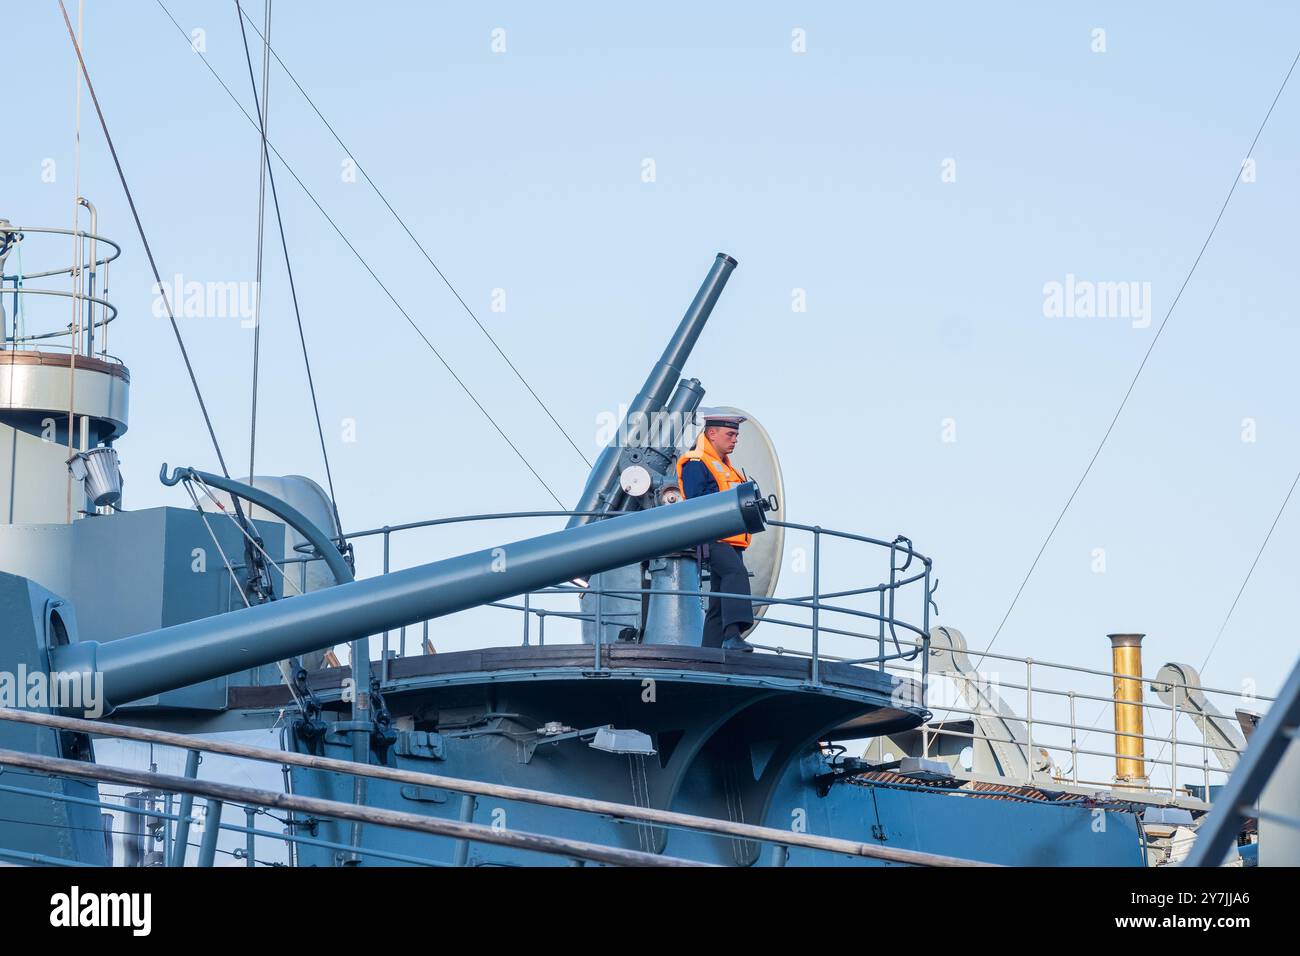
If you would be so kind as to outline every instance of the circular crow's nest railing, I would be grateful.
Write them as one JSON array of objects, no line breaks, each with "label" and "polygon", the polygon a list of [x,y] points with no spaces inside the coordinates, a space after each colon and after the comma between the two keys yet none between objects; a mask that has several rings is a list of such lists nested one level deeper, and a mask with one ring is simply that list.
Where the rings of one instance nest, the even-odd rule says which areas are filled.
[{"label": "circular crow's nest railing", "polygon": [[[0,348],[66,352],[115,362],[108,352],[108,326],[118,317],[118,310],[107,298],[111,263],[120,256],[122,249],[115,241],[91,231],[52,227],[21,227],[0,219]],[[29,234],[70,236],[74,241],[73,262],[65,266],[27,272],[23,267],[24,246],[31,241]],[[42,321],[33,316],[33,309],[39,315],[53,311],[59,300],[72,301],[72,321]],[[69,288],[52,288],[48,282],[36,286],[28,285],[34,280],[48,280],[66,275],[71,281]],[[101,245],[109,250],[101,255]]]}]

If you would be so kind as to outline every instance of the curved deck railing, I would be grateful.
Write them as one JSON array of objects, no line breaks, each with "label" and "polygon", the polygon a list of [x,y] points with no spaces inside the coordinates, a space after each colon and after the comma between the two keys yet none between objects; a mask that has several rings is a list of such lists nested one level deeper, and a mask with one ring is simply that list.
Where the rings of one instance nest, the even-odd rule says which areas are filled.
[{"label": "curved deck railing", "polygon": [[[118,317],[118,310],[107,298],[110,264],[121,255],[121,247],[112,239],[96,234],[93,223],[89,231],[54,227],[4,226],[0,231],[0,250],[7,251],[6,268],[0,276],[0,313],[5,317],[0,333],[0,349],[55,349],[110,361],[118,361],[107,352],[108,342],[107,327]],[[67,266],[29,271],[22,268],[22,248],[28,233],[69,236],[73,241],[73,262]],[[74,317],[66,326],[33,330],[26,329],[32,297],[73,301]],[[71,280],[71,288],[51,288],[46,285],[31,287],[28,282],[67,275]],[[110,251],[101,256],[98,248],[102,242]],[[68,337],[70,343],[59,346],[55,340]]]},{"label": "curved deck railing", "polygon": [[[1202,730],[1208,719],[1184,706],[1143,698],[1144,733],[1116,732],[1110,721],[1115,705],[1130,703],[1114,696],[1113,681],[1138,676],[1008,654],[970,652],[982,665],[978,675],[932,673],[929,629],[936,585],[931,560],[918,552],[905,537],[891,541],[806,524],[769,521],[809,538],[811,589],[794,595],[751,598],[769,609],[749,639],[762,652],[809,658],[812,684],[820,681],[823,662],[875,668],[915,680],[922,694],[919,703],[943,717],[972,721],[970,729],[955,728],[951,719],[932,721],[923,731],[921,756],[945,755],[956,771],[971,771],[942,741],[982,742],[1020,747],[1027,768],[1048,757],[1045,771],[1028,770],[1016,781],[1029,786],[1048,781],[1082,787],[1115,787],[1114,762],[1119,756],[1116,737],[1141,738],[1147,745],[1148,789],[1207,802],[1228,774],[1241,748],[1210,741]],[[708,592],[565,586],[543,589],[489,607],[516,615],[520,644],[573,643],[581,639],[571,632],[556,634],[556,621],[571,626],[596,622],[598,613],[573,608],[575,598],[588,593],[617,600],[666,593],[711,597]],[[343,536],[356,546],[372,539],[380,549],[379,574],[398,569],[391,555],[396,536],[424,529],[505,520],[567,517],[578,512],[556,510],[454,516],[366,529]],[[827,562],[824,550],[830,540],[872,549],[889,560],[872,582],[858,587],[825,586]],[[975,681],[994,686],[1020,736],[981,729],[993,715],[966,705],[961,684]],[[1146,675],[1142,686],[1166,685],[1176,692],[1203,694],[1230,718],[1234,707],[1265,707],[1273,698],[1220,688],[1182,684]],[[407,656],[412,631],[420,637],[418,654],[429,648],[429,622],[375,636],[380,646],[381,680],[388,681],[390,659]],[[307,565],[319,559],[303,554],[282,562],[290,579],[295,564],[304,586]],[[909,617],[900,613],[907,594],[921,602]],[[1186,721],[1192,720],[1194,736],[1186,735]]]},{"label": "curved deck railing", "polygon": [[[870,666],[882,671],[892,662],[919,660],[922,679],[925,674],[930,615],[933,606],[932,559],[916,551],[910,540],[901,536],[891,541],[816,526],[772,520],[767,523],[811,537],[811,592],[790,597],[734,594],[706,590],[606,587],[572,584],[546,588],[520,595],[518,602],[494,602],[487,607],[517,614],[521,645],[548,643],[547,620],[596,624],[592,664],[599,670],[606,599],[624,600],[659,595],[693,596],[703,601],[713,597],[747,598],[768,610],[758,622],[765,635],[780,627],[790,641],[750,640],[757,649],[810,658],[810,684],[821,684],[821,663],[831,659],[854,666]],[[607,519],[611,513],[548,510],[444,517],[350,532],[340,538],[354,546],[376,538],[382,548],[379,574],[396,570],[392,556],[394,536],[419,530],[476,523],[589,515]],[[823,590],[824,543],[827,538],[868,549],[888,562],[881,566],[880,580],[858,587]],[[380,634],[381,680],[388,681],[390,659],[407,656],[409,631],[419,629],[421,651],[429,647],[429,621],[396,631]],[[279,562],[283,570],[297,564],[297,582],[291,570],[284,570],[286,592],[305,591],[307,566],[321,559],[308,553]],[[848,639],[872,645],[875,653],[827,654],[826,639]],[[595,596],[595,608],[590,611],[572,609],[572,602],[583,596]],[[867,622],[872,630],[855,630],[836,622]],[[579,643],[580,635],[561,633],[558,643]],[[904,616],[900,610],[906,598],[912,602],[913,615]],[[871,603],[867,608],[850,606],[853,598]],[[902,641],[899,633],[914,635],[914,641]],[[569,607],[555,606],[556,599],[571,603]],[[232,608],[236,598],[232,590],[227,599]],[[924,700],[909,700],[910,705],[924,706]],[[550,643],[558,642],[552,626]],[[243,566],[231,564],[232,572]]]}]

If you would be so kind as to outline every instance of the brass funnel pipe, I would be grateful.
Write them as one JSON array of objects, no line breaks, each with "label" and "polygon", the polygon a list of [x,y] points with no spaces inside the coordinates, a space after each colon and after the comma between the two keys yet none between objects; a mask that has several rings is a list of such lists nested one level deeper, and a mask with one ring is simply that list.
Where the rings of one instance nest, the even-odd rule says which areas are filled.
[{"label": "brass funnel pipe", "polygon": [[1112,657],[1116,767],[1115,783],[1146,787],[1144,754],[1142,694],[1143,690],[1141,644],[1144,634],[1125,633],[1108,635],[1112,648]]}]

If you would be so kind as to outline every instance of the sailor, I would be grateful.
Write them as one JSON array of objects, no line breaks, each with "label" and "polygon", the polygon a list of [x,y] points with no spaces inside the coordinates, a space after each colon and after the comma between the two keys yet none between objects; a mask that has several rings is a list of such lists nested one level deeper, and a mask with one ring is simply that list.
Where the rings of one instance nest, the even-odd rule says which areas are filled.
[{"label": "sailor", "polygon": [[[678,482],[685,499],[723,491],[748,480],[733,464],[729,457],[737,443],[740,427],[746,417],[719,413],[704,415],[704,427],[693,450],[681,456],[676,465]],[[710,571],[710,591],[715,593],[751,595],[750,582],[742,554],[752,541],[750,533],[742,533],[701,545],[701,567],[707,566]],[[754,625],[752,602],[747,599],[710,597],[703,632],[702,646],[749,652],[755,648],[741,637]]]}]

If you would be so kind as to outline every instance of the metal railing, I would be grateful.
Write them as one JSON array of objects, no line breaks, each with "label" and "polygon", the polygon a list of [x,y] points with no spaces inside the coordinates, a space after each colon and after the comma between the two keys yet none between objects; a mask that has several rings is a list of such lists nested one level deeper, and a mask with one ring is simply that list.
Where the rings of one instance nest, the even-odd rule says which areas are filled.
[{"label": "metal railing", "polygon": [[[1219,753],[1234,760],[1240,748],[1210,741],[1203,732],[1191,738],[1178,730],[1186,717],[1203,727],[1209,719],[1177,702],[1192,691],[1223,702],[1229,719],[1233,706],[1265,706],[1273,698],[1143,676],[1143,688],[1158,684],[1175,693],[1172,705],[1146,699],[1140,703],[1147,729],[1143,734],[1116,732],[1110,722],[1115,705],[1132,703],[1113,695],[1114,680],[1139,676],[1006,654],[986,653],[977,656],[1020,671],[1022,676],[985,671],[974,676],[931,672],[929,624],[936,586],[931,562],[902,537],[889,541],[803,523],[768,521],[812,540],[805,552],[812,584],[810,591],[785,597],[751,596],[754,605],[767,607],[752,643],[760,651],[809,659],[811,684],[820,683],[825,662],[878,669],[917,680],[922,696],[913,703],[974,721],[970,731],[931,721],[923,736],[924,756],[930,756],[936,740],[945,737],[1020,748],[1028,769],[1016,782],[1033,785],[1049,781],[1077,786],[1114,787],[1114,760],[1123,756],[1113,744],[1116,737],[1140,738],[1147,743],[1146,764],[1153,770],[1145,788],[1206,801],[1231,771],[1217,765]],[[707,599],[718,595],[707,590],[677,591],[563,585],[523,594],[519,600],[492,603],[489,607],[521,616],[517,640],[521,645],[580,642],[574,625],[604,623],[603,601],[667,594]],[[591,513],[556,510],[454,516],[365,529],[342,537],[355,545],[375,540],[380,574],[399,569],[393,558],[395,537],[410,532],[477,522],[562,517]],[[829,541],[869,547],[889,559],[874,583],[859,587],[825,587]],[[981,729],[981,723],[1000,715],[963,704],[961,684],[975,681],[994,687],[1012,713],[1004,716],[1024,731],[1022,737]],[[430,621],[380,634],[380,678],[385,684],[391,679],[390,660],[408,656],[410,630],[419,636],[420,654],[430,646]],[[301,554],[281,562],[286,569],[297,564],[295,588],[305,590],[307,565],[320,559]],[[903,596],[917,590],[921,606],[910,622],[899,613]],[[583,594],[596,597],[592,612],[572,606]],[[597,626],[592,665],[599,669],[602,627]],[[945,687],[953,698],[936,704],[931,698],[936,687]],[[1095,705],[1099,709],[1091,720],[1079,711]],[[1048,765],[1035,774],[1042,753]],[[1086,688],[1089,680],[1099,683],[1094,692]],[[860,653],[864,641],[875,653]],[[569,627],[557,634],[556,621]]]},{"label": "metal railing", "polygon": [[[111,263],[121,255],[121,247],[111,239],[96,234],[96,214],[92,205],[82,201],[92,211],[90,231],[63,228],[4,225],[0,232],[0,248],[8,245],[7,255],[18,253],[18,258],[6,262],[9,269],[21,263],[21,253],[27,234],[64,235],[73,239],[73,262],[67,266],[34,271],[7,271],[0,275],[0,314],[5,314],[4,328],[0,328],[0,349],[29,349],[66,351],[120,364],[120,360],[108,354],[108,326],[118,317],[118,310],[107,298]],[[32,331],[26,328],[31,297],[70,300],[74,303],[74,318],[65,327]],[[60,276],[70,276],[72,288],[63,289],[27,285],[33,280],[48,279]],[[98,249],[101,242],[111,250],[101,256]],[[61,346],[53,341],[65,337],[72,341]],[[12,315],[4,313],[3,304],[9,304]]]},{"label": "metal railing", "polygon": [[[930,758],[938,740],[949,738],[1015,747],[1023,752],[1027,769],[1017,781],[1025,785],[1040,785],[1046,780],[1073,785],[1152,790],[1191,797],[1209,803],[1213,789],[1225,782],[1243,749],[1228,741],[1211,742],[1205,728],[1212,718],[1179,701],[1197,693],[1224,712],[1216,718],[1230,722],[1235,707],[1264,709],[1275,698],[1172,680],[1167,676],[1144,676],[1039,660],[1034,658],[987,652],[978,657],[1023,669],[1023,679],[1005,675],[1000,669],[986,668],[974,674],[932,672],[926,676],[928,700],[941,717],[925,727],[922,756]],[[1117,781],[1113,774],[1116,759],[1133,755],[1085,743],[1093,736],[1113,740],[1118,737],[1143,740],[1148,777],[1145,783]],[[1139,680],[1145,691],[1157,686],[1174,699],[1169,705],[1145,695],[1139,703],[1113,695],[1115,680]],[[1147,730],[1141,734],[1115,730],[1112,719],[1115,705],[1140,707]],[[1006,705],[1011,713],[1001,714],[991,707],[972,707],[965,704],[974,687]],[[973,730],[965,731],[946,726],[949,713],[973,720]],[[983,732],[980,723],[1003,724],[1004,719],[1019,735]],[[1179,726],[1188,722],[1203,729],[1194,737],[1180,735]],[[944,682],[947,693],[939,704],[933,698],[937,682]],[[1091,693],[1076,686],[1091,679],[1103,688]],[[1097,706],[1096,716],[1089,720],[1079,714],[1080,707]],[[1048,766],[1034,774],[1039,755],[1046,755]],[[1067,686],[1053,686],[1045,673]],[[1080,768],[1089,757],[1090,775]],[[1190,781],[1199,776],[1199,787]]]},{"label": "metal railing", "polygon": [[[760,650],[810,659],[810,684],[822,684],[822,663],[829,660],[883,671],[893,662],[919,660],[922,678],[927,672],[930,612],[933,605],[932,560],[915,550],[910,540],[901,536],[891,541],[816,526],[770,520],[768,524],[811,536],[811,592],[790,597],[733,594],[706,590],[604,587],[574,584],[550,587],[519,595],[519,603],[495,602],[485,606],[519,615],[520,646],[548,643],[547,620],[594,625],[593,667],[600,669],[606,613],[605,602],[668,595],[700,599],[742,597],[765,611],[759,623],[790,635],[792,641],[780,643],[750,641]],[[397,570],[392,559],[394,536],[408,532],[491,521],[552,518],[590,515],[608,519],[611,513],[550,510],[445,517],[361,530],[340,537],[354,546],[374,538],[380,548],[379,574]],[[874,584],[827,591],[823,589],[825,539],[868,548],[887,561]],[[390,681],[390,660],[408,656],[408,631],[418,629],[421,654],[430,646],[430,622],[426,621],[379,634],[381,682]],[[308,565],[322,560],[307,552],[278,561],[285,592],[306,591]],[[834,643],[846,639],[874,644],[874,654],[836,655],[825,650],[828,637]],[[549,643],[586,643],[572,630],[557,636],[552,626]],[[916,623],[903,617],[898,611],[904,595],[913,598]],[[584,597],[595,597],[593,611],[574,610],[573,602]],[[237,606],[238,596],[232,584],[224,598],[227,609]],[[835,623],[870,622],[871,630],[855,630]],[[867,606],[851,607],[853,599],[862,599]],[[779,609],[788,616],[777,617],[770,613]],[[231,572],[243,569],[241,564],[231,564]],[[910,641],[900,637],[900,632],[915,636]],[[311,545],[301,545],[299,551],[310,552]],[[909,701],[923,707],[923,699]]]}]

